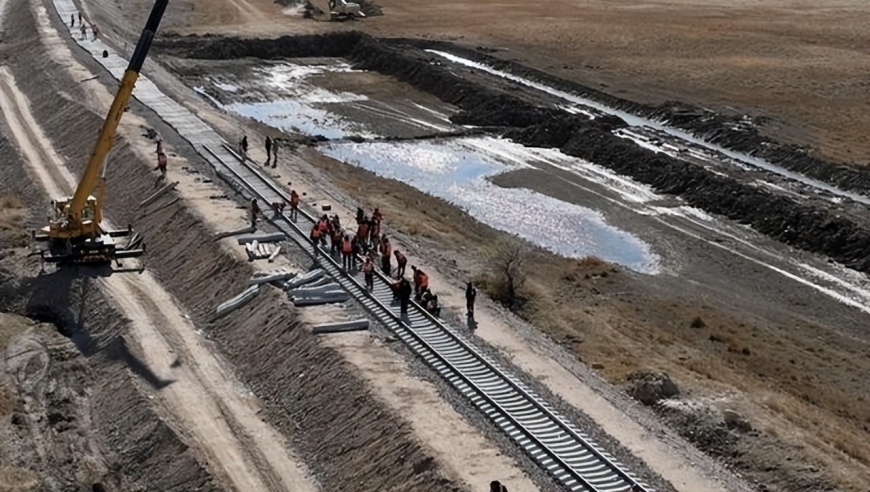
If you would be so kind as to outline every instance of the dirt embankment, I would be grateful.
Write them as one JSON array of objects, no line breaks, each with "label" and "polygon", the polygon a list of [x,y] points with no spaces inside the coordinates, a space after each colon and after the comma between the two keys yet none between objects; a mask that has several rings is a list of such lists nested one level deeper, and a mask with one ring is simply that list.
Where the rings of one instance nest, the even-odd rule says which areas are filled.
[{"label": "dirt embankment", "polygon": [[[110,217],[116,224],[132,223],[144,235],[148,246],[147,267],[190,313],[193,323],[209,334],[243,380],[264,405],[267,419],[293,443],[326,490],[344,490],[350,482],[358,490],[463,490],[446,478],[439,466],[416,441],[408,426],[371,395],[365,385],[334,350],[324,347],[298,320],[297,314],[278,293],[267,294],[232,315],[210,324],[209,318],[215,305],[241,290],[252,272],[250,267],[231,258],[212,241],[211,232],[179,201],[144,214],[135,206],[155,189],[155,177],[147,163],[142,163],[123,138],[117,138],[110,159],[106,205]],[[96,135],[103,119],[73,100],[58,96],[58,91],[74,87],[64,71],[34,51],[25,52],[13,69],[18,80],[52,80],[50,84],[35,83],[23,88],[32,103],[33,112],[60,153],[68,158],[73,172],[80,173],[93,144],[81,135]]]},{"label": "dirt embankment", "polygon": [[[163,48],[188,57],[219,59],[250,56],[262,58],[324,56],[346,56],[361,68],[377,71],[397,78],[463,109],[453,120],[457,123],[506,128],[505,135],[526,145],[560,148],[564,153],[603,165],[655,187],[659,191],[679,196],[701,209],[750,225],[757,230],[793,246],[826,255],[858,271],[870,272],[870,229],[828,209],[800,203],[795,200],[666,155],[656,153],[610,133],[625,123],[614,117],[591,120],[552,109],[539,107],[509,94],[467,80],[437,63],[423,52],[409,45],[395,45],[379,41],[365,35],[351,32],[324,36],[283,37],[275,40],[262,40],[179,38],[162,43]],[[700,117],[707,133],[732,134],[727,121]],[[689,125],[693,118],[678,117],[677,111],[665,118],[662,108],[649,108],[650,112],[681,125]],[[843,178],[859,187],[865,180],[862,174],[859,178]]]},{"label": "dirt embankment", "polygon": [[[13,315],[0,314],[0,438],[1,484],[16,490],[57,490],[73,488],[84,490],[190,490],[190,485],[204,491],[220,490],[177,434],[151,410],[151,403],[137,390],[138,380],[123,367],[137,364],[121,337],[127,322],[111,309],[86,277],[56,274],[32,278],[38,270],[38,262],[25,259],[27,241],[6,242],[10,235],[3,233],[0,255],[0,312],[13,312],[48,322],[42,325]],[[15,148],[1,135],[0,196],[7,197],[6,203],[18,203],[27,219],[16,222],[9,233],[18,238],[21,231],[41,226],[48,211],[48,198],[29,178]]]}]

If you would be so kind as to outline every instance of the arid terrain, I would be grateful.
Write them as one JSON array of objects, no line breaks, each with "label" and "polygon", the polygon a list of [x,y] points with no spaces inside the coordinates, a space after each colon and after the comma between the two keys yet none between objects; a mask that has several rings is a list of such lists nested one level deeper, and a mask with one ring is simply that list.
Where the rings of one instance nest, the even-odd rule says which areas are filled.
[{"label": "arid terrain", "polygon": [[[280,138],[283,152],[276,168],[263,171],[287,189],[298,190],[309,211],[325,203],[349,225],[357,207],[382,209],[392,243],[428,273],[446,320],[537,391],[657,491],[862,491],[870,489],[870,381],[870,221],[870,96],[869,7],[862,2],[736,2],[725,6],[706,1],[449,2],[379,1],[376,15],[349,22],[318,22],[302,16],[299,6],[266,0],[171,0],[143,75],[230,143],[247,134],[253,161],[264,162],[263,137]],[[43,226],[51,197],[72,193],[117,85],[87,41],[73,38],[57,11],[67,0],[8,0],[0,5],[0,385],[0,490],[348,490],[484,490],[490,480],[501,479],[511,491],[560,490],[545,472],[377,322],[366,332],[314,336],[311,325],[369,315],[358,302],[298,309],[277,289],[264,289],[255,301],[217,320],[213,308],[242,290],[253,272],[282,268],[306,271],[312,260],[288,242],[275,264],[249,261],[232,239],[214,241],[213,234],[247,225],[246,199],[222,181],[190,138],[141,101],[130,102],[108,161],[107,218],[112,224],[133,224],[149,241],[141,274],[80,270],[39,273],[39,259],[29,256],[30,230]],[[100,26],[104,45],[129,56],[152,1],[81,0],[73,7]],[[140,206],[160,185],[154,166],[154,130],[169,148],[172,197]],[[512,296],[504,289],[504,247],[521,251],[523,283]],[[464,282],[475,281],[481,293],[474,322],[465,317]],[[644,392],[664,372],[679,390],[665,395]],[[652,124],[661,121],[698,138],[700,143]],[[757,156],[772,169],[753,167]]]}]

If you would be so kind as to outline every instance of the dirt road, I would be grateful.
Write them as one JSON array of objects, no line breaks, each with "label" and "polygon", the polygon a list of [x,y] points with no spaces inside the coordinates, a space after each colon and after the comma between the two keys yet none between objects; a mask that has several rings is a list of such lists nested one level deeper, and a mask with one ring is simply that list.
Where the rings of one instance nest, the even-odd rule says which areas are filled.
[{"label": "dirt road", "polygon": [[[258,417],[256,403],[245,397],[243,388],[204,344],[191,322],[175,305],[170,295],[147,273],[136,276],[116,275],[99,279],[100,288],[117,303],[117,307],[131,320],[133,329],[128,335],[138,345],[141,358],[157,376],[167,384],[155,396],[165,414],[188,432],[191,439],[190,445],[200,450],[218,476],[222,476],[235,490],[316,490],[302,467],[295,462],[282,438]],[[9,126],[31,168],[51,196],[68,196],[77,182],[54,151],[50,141],[44,136],[30,113],[27,101],[18,89],[10,73],[3,66],[0,70],[0,104]]]}]

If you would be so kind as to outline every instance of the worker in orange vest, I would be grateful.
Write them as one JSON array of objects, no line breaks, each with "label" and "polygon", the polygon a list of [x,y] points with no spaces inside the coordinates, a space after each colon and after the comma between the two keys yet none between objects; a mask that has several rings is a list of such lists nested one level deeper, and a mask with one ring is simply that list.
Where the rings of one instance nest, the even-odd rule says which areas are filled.
[{"label": "worker in orange vest", "polygon": [[371,257],[367,256],[364,264],[362,269],[364,274],[366,288],[371,292],[374,286],[374,264]]},{"label": "worker in orange vest", "polygon": [[428,289],[428,275],[420,269],[419,270],[416,266],[412,266],[413,275],[414,283],[414,290],[415,298],[418,302],[422,298],[422,294]]},{"label": "worker in orange vest", "polygon": [[391,272],[391,257],[392,251],[391,244],[386,236],[381,237],[381,242],[379,246],[379,252],[381,255],[381,264],[382,270],[386,276],[390,276]]},{"label": "worker in orange vest", "polygon": [[397,278],[402,278],[404,275],[407,262],[407,258],[398,250],[393,253],[397,260]]},{"label": "worker in orange vest", "polygon": [[353,247],[349,235],[344,235],[341,246],[341,250],[343,263],[343,267],[346,271],[350,271],[353,266]]},{"label": "worker in orange vest", "polygon": [[291,190],[290,202],[291,208],[290,218],[295,222],[298,218],[298,207],[300,202],[300,198],[298,194],[295,190]]},{"label": "worker in orange vest", "polygon": [[321,241],[321,237],[322,233],[320,228],[316,223],[312,228],[310,234],[310,239],[313,245],[315,256],[319,254],[319,245]]},{"label": "worker in orange vest", "polygon": [[362,221],[364,222],[359,223],[357,232],[356,237],[359,242],[363,252],[366,253],[368,250],[368,245],[369,223],[366,221]]}]

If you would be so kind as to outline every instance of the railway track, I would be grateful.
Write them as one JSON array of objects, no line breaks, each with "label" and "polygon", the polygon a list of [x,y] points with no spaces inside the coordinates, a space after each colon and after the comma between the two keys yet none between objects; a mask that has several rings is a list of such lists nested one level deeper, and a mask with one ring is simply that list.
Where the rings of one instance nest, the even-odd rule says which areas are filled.
[{"label": "railway track", "polygon": [[[582,431],[552,410],[548,404],[512,375],[466,340],[462,334],[412,302],[406,317],[401,317],[398,303],[394,306],[388,278],[378,271],[372,293],[365,289],[362,273],[358,271],[347,273],[327,251],[315,247],[308,238],[308,232],[317,219],[301,209],[297,224],[284,215],[276,216],[271,222],[316,261],[322,269],[354,297],[365,309],[485,415],[567,490],[595,492],[624,492],[635,485],[645,492],[653,492],[652,488],[640,482],[611,456],[588,438]],[[203,145],[204,150],[222,165],[224,169],[216,169],[221,177],[236,189],[267,204],[281,200],[289,203],[289,196],[270,178],[244,159],[224,142],[220,150]]]}]

